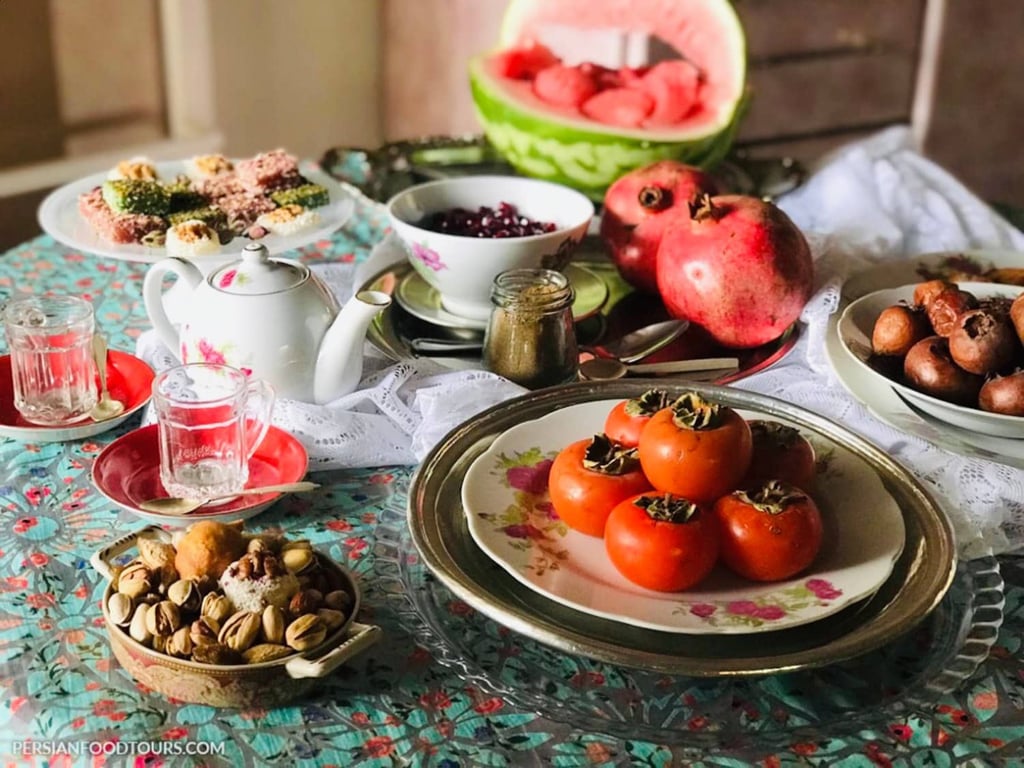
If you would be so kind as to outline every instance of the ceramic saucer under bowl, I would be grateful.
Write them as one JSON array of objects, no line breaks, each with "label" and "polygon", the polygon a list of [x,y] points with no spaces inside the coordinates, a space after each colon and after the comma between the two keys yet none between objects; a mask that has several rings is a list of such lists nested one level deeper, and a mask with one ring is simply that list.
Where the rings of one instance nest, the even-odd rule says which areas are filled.
[{"label": "ceramic saucer under bowl", "polygon": [[13,400],[13,385],[10,355],[0,355],[0,436],[33,443],[58,442],[85,439],[105,432],[121,424],[149,402],[154,372],[146,363],[131,354],[109,349],[107,361],[107,382],[111,397],[125,404],[125,411],[114,418],[97,422],[87,419],[72,424],[51,426],[34,424],[25,420],[15,408]]},{"label": "ceramic saucer under bowl", "polygon": [[[92,481],[101,494],[122,509],[150,522],[162,525],[183,526],[201,519],[232,520],[248,519],[264,511],[284,494],[276,492],[239,496],[218,505],[208,505],[186,515],[152,513],[139,508],[139,504],[146,500],[168,496],[159,478],[159,454],[157,425],[149,425],[133,431],[117,439],[101,452],[93,464]],[[249,461],[248,488],[300,481],[305,476],[308,465],[308,456],[302,445],[289,433],[272,426]]]},{"label": "ceramic saucer under bowl", "polygon": [[[479,320],[455,315],[442,307],[440,293],[426,282],[414,269],[399,281],[394,294],[396,300],[402,308],[415,317],[438,326],[449,328],[468,328],[486,330],[488,320]],[[575,292],[573,315],[577,322],[592,316],[600,310],[608,296],[608,285],[591,271],[571,263],[564,270]]]}]

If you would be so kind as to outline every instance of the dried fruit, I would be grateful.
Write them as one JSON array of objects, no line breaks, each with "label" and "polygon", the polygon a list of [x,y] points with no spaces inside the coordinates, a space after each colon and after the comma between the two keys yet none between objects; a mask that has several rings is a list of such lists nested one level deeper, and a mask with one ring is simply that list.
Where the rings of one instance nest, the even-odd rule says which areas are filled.
[{"label": "dried fruit", "polygon": [[230,665],[240,663],[241,657],[239,653],[219,643],[211,643],[193,647],[192,658],[195,662],[217,665]]},{"label": "dried fruit", "polygon": [[333,632],[344,624],[347,618],[346,614],[339,611],[326,608],[321,608],[316,613],[319,618],[324,622],[328,633]]},{"label": "dried fruit", "polygon": [[115,592],[110,595],[107,604],[107,609],[111,620],[116,625],[124,627],[129,625],[134,611],[134,607],[132,598],[124,593]]},{"label": "dried fruit", "polygon": [[245,611],[239,611],[230,617],[221,627],[218,637],[218,642],[237,652],[242,652],[251,646],[255,641],[262,627],[261,615],[253,612]]},{"label": "dried fruit", "polygon": [[268,642],[253,646],[242,653],[242,657],[245,662],[251,664],[257,664],[276,660],[292,654],[294,651],[286,645]]},{"label": "dried fruit", "polygon": [[241,556],[245,551],[248,543],[241,533],[239,526],[220,523],[216,521],[201,521],[191,526],[177,543],[175,565],[181,578],[216,581],[227,566]]},{"label": "dried fruit", "polygon": [[309,613],[315,613],[323,604],[323,596],[318,590],[312,589],[306,589],[298,592],[292,597],[288,605],[288,610],[291,616],[296,617]]},{"label": "dried fruit", "polygon": [[327,629],[322,619],[314,614],[305,614],[294,621],[288,626],[285,635],[285,640],[288,646],[298,651],[306,651],[318,646],[323,642],[327,634]]},{"label": "dried fruit", "polygon": [[351,595],[346,590],[335,590],[326,594],[324,598],[324,604],[327,608],[345,613],[346,615],[350,612],[353,602]]}]

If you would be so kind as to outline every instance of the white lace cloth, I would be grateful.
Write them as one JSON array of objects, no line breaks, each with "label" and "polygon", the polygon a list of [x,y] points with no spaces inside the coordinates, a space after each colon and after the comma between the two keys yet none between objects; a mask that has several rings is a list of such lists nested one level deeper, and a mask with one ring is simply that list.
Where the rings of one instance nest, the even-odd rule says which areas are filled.
[{"label": "white lace cloth", "polygon": [[[801,317],[808,327],[792,353],[779,365],[740,382],[739,386],[797,404],[842,422],[876,443],[915,472],[944,504],[954,522],[963,554],[969,556],[991,546],[997,553],[1024,546],[1024,472],[999,464],[960,457],[888,426],[871,416],[835,379],[823,353],[828,317],[838,308],[839,288],[845,276],[870,263],[935,251],[986,247],[1024,250],[1024,237],[946,172],[911,149],[907,130],[897,127],[850,146],[825,161],[804,185],[778,202],[807,234],[815,254],[817,290]],[[367,344],[364,375],[357,391],[323,407],[281,399],[275,406],[274,423],[296,435],[308,450],[312,470],[416,463],[453,427],[490,406],[526,391],[520,387],[483,371],[450,371],[427,359],[391,364]],[[334,264],[313,267],[343,301],[358,284],[401,254],[385,240],[362,265]],[[136,353],[159,371],[176,362],[151,330],[140,337]]]},{"label": "white lace cloth", "polygon": [[949,174],[911,149],[908,130],[893,128],[845,148],[824,161],[805,184],[778,202],[808,236],[816,261],[816,292],[801,314],[807,331],[783,363],[738,383],[739,387],[770,395],[827,416],[858,431],[910,469],[943,504],[954,525],[962,554],[969,557],[991,547],[997,554],[1024,546],[1024,472],[1006,465],[958,456],[877,420],[837,382],[825,355],[824,342],[830,315],[839,307],[839,288],[846,277],[864,267],[887,259],[898,259],[931,252],[977,248],[995,248],[1024,251],[1024,236]]}]

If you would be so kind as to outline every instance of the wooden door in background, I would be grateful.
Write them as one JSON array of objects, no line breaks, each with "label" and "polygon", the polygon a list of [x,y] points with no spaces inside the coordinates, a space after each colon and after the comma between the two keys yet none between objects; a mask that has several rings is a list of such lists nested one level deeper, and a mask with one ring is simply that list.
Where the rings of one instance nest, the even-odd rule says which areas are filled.
[{"label": "wooden door in background", "polygon": [[[915,121],[923,150],[986,198],[1024,206],[1024,153],[1016,151],[1017,125],[1024,116],[1024,51],[1010,39],[1024,28],[1024,2],[1010,0],[734,0],[747,35],[752,103],[743,123],[737,143],[760,155],[789,155],[810,163],[828,150],[891,125]],[[507,0],[384,0],[382,26],[384,131],[386,140],[477,132],[465,65],[470,56],[493,47]],[[929,39],[929,12],[946,18],[939,35]]]}]

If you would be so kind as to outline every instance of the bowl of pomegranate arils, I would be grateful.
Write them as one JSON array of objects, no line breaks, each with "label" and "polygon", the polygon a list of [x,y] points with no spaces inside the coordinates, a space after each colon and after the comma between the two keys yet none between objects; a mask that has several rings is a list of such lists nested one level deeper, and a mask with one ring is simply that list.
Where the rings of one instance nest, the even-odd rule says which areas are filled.
[{"label": "bowl of pomegranate arils", "polygon": [[495,276],[507,270],[525,268],[563,269],[586,232],[595,208],[587,196],[567,187],[545,181],[507,176],[473,176],[432,181],[405,189],[389,200],[387,207],[391,225],[405,246],[410,263],[419,275],[440,294],[441,305],[452,314],[474,320],[486,320],[491,312],[490,293]]},{"label": "bowl of pomegranate arils", "polygon": [[943,280],[932,280],[869,293],[850,304],[840,317],[837,329],[845,350],[868,375],[883,378],[907,403],[937,420],[968,430],[999,437],[1024,439],[1024,292],[1019,286],[979,283],[957,285]]}]

